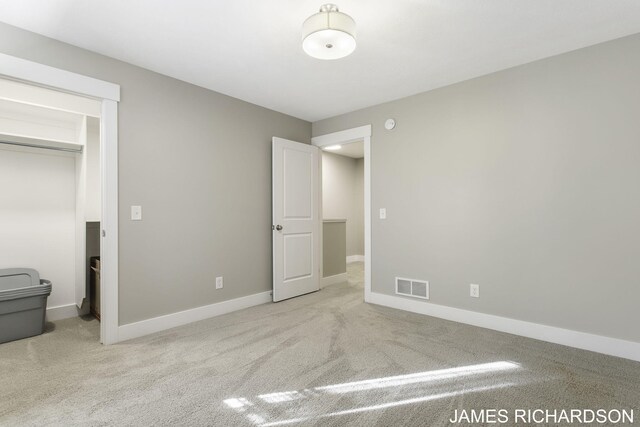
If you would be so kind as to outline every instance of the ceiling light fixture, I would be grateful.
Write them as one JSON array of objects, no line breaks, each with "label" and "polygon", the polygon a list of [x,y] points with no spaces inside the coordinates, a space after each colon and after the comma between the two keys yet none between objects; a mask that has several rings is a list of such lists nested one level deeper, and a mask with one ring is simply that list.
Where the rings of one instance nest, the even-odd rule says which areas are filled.
[{"label": "ceiling light fixture", "polygon": [[319,13],[314,14],[304,21],[302,29],[303,49],[307,54],[317,59],[330,60],[342,58],[352,53],[356,49],[355,31],[356,27],[355,22],[351,17],[339,11],[338,7],[334,4],[326,4],[320,7]]},{"label": "ceiling light fixture", "polygon": [[332,145],[330,146],[324,147],[324,150],[333,151],[339,150],[341,149],[341,145]]}]

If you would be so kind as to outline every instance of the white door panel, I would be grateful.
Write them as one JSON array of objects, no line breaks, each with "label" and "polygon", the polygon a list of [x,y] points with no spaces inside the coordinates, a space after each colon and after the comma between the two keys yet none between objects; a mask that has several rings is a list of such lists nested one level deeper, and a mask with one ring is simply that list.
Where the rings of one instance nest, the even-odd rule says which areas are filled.
[{"label": "white door panel", "polygon": [[312,233],[302,233],[298,234],[288,234],[283,236],[284,242],[284,276],[283,278],[285,282],[292,280],[311,277],[313,273],[312,269],[313,265],[312,261],[313,257],[313,240]]},{"label": "white door panel", "polygon": [[84,147],[82,153],[76,154],[76,256],[76,262],[75,299],[77,307],[81,308],[86,295],[86,274],[87,269],[86,260],[86,217],[85,213],[86,207],[87,151],[87,115],[82,118],[79,141]]},{"label": "white door panel", "polygon": [[273,137],[273,297],[274,302],[319,290],[319,257],[320,210],[319,203],[319,156],[317,147]]},{"label": "white door panel", "polygon": [[283,161],[284,173],[284,206],[283,219],[313,219],[312,209],[313,179],[312,180],[314,154],[304,151],[298,151],[298,149],[284,148],[283,153],[284,157]]}]

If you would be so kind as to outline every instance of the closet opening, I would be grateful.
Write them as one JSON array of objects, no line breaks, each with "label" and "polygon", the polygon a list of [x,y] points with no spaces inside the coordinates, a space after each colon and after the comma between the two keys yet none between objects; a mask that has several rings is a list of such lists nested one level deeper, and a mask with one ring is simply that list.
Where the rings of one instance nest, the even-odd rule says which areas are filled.
[{"label": "closet opening", "polygon": [[41,278],[51,282],[51,291],[46,300],[44,333],[51,332],[59,326],[69,327],[69,319],[76,318],[100,340],[100,271],[102,206],[101,135],[101,101],[7,79],[0,79],[0,183],[2,190],[0,200],[0,272],[17,269],[34,270]]}]

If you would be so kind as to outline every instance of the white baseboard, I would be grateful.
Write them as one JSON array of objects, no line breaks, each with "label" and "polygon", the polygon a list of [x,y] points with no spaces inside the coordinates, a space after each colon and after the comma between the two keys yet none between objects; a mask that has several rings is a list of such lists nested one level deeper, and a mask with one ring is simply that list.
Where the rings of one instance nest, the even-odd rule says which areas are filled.
[{"label": "white baseboard", "polygon": [[272,301],[271,291],[260,293],[195,308],[154,318],[120,326],[118,329],[118,341],[124,341],[194,322],[221,315],[262,304]]},{"label": "white baseboard", "polygon": [[335,275],[322,278],[320,283],[320,287],[323,288],[326,286],[343,282],[347,282],[347,272]]},{"label": "white baseboard", "polygon": [[355,262],[364,262],[365,260],[365,259],[364,255],[349,255],[351,256],[347,256],[346,259],[347,264]]},{"label": "white baseboard", "polygon": [[77,317],[84,314],[73,302],[72,304],[54,307],[46,308],[46,321],[56,321],[65,319],[70,318]]},{"label": "white baseboard", "polygon": [[471,311],[393,296],[372,292],[370,296],[370,302],[379,305],[467,324],[563,345],[633,360],[640,361],[640,343],[581,332],[508,318]]}]

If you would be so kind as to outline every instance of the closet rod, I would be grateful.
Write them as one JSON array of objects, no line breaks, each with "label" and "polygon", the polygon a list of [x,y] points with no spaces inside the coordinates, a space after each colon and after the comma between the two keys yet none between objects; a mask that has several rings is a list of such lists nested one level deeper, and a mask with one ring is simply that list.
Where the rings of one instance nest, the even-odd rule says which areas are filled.
[{"label": "closet rod", "polygon": [[0,144],[29,147],[32,148],[37,148],[50,150],[67,152],[76,153],[80,153],[84,150],[82,146],[78,149],[59,147],[50,147],[36,144],[32,144],[20,142],[4,141],[0,140]]}]

